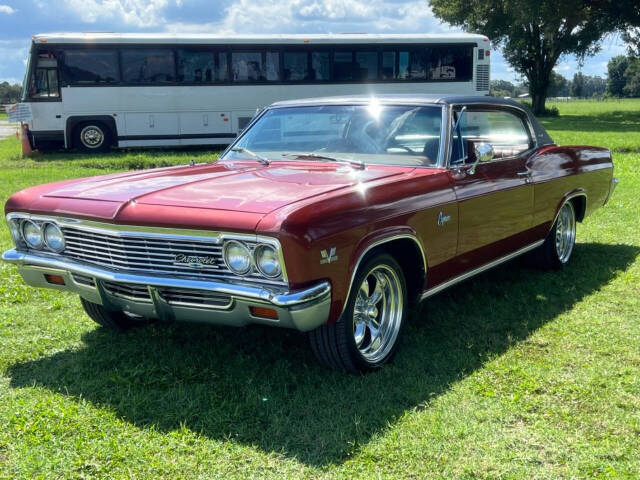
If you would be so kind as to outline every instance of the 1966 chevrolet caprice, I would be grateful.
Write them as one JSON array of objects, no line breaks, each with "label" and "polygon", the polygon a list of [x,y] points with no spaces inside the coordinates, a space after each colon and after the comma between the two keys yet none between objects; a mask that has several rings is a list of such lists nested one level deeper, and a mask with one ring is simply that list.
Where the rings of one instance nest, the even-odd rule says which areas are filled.
[{"label": "1966 chevrolet caprice", "polygon": [[486,97],[440,96],[385,96],[317,99],[277,103],[262,111],[216,163],[165,168],[65,181],[29,188],[13,195],[4,207],[16,248],[3,253],[3,259],[16,264],[27,284],[77,292],[88,315],[102,326],[123,329],[156,319],[193,321],[240,326],[251,322],[308,331],[312,349],[323,364],[355,373],[377,369],[392,356],[410,305],[529,250],[543,267],[560,268],[568,263],[575,243],[576,223],[607,202],[616,184],[610,151],[600,147],[557,146],[530,112],[516,102]]}]

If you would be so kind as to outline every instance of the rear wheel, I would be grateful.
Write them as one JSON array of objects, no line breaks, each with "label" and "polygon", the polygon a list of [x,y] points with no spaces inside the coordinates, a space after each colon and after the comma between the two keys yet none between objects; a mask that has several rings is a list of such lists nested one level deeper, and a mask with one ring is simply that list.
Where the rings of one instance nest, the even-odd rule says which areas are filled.
[{"label": "rear wheel", "polygon": [[74,146],[84,152],[105,152],[109,150],[111,146],[111,132],[102,122],[83,122],[75,127],[74,132]]},{"label": "rear wheel", "polygon": [[85,311],[90,318],[101,326],[117,331],[125,331],[132,328],[142,326],[150,322],[142,317],[134,317],[123,312],[116,312],[107,310],[102,306],[88,301],[81,297],[81,302]]},{"label": "rear wheel", "polygon": [[576,231],[576,216],[574,207],[571,201],[567,201],[561,208],[554,224],[551,230],[547,236],[542,246],[538,248],[537,255],[538,265],[544,268],[551,269],[558,269],[562,268],[569,262],[575,245]]},{"label": "rear wheel", "polygon": [[403,271],[394,258],[383,252],[370,258],[357,272],[345,310],[337,323],[324,325],[310,332],[309,336],[312,348],[316,356],[324,365],[334,369],[341,369],[353,374],[363,373],[378,369],[388,361],[396,351],[398,338],[408,310],[407,290]]}]

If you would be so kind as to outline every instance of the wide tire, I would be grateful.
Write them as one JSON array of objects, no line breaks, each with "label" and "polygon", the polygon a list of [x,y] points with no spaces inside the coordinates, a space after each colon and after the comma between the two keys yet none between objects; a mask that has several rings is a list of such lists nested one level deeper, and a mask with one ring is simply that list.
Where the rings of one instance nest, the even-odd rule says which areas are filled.
[{"label": "wide tire", "polygon": [[408,297],[405,279],[402,269],[392,256],[385,253],[379,253],[368,258],[357,271],[346,307],[340,319],[335,323],[323,325],[309,333],[309,338],[313,352],[321,363],[329,368],[345,371],[352,374],[360,374],[377,370],[390,360],[396,351],[401,330],[408,314]]},{"label": "wide tire", "polygon": [[543,244],[535,251],[535,260],[538,267],[545,269],[560,269],[567,265],[571,257],[575,245],[576,231],[576,216],[575,209],[571,201],[567,201],[561,208],[551,230],[548,234]]},{"label": "wide tire", "polygon": [[104,123],[96,121],[79,123],[74,129],[73,144],[78,150],[88,153],[108,152],[111,147],[112,141],[112,136],[111,131]]},{"label": "wide tire", "polygon": [[121,332],[137,327],[143,326],[147,324],[149,320],[143,319],[136,319],[122,312],[115,312],[106,310],[103,306],[90,302],[81,297],[80,298],[83,308],[89,317],[98,324],[109,329]]}]

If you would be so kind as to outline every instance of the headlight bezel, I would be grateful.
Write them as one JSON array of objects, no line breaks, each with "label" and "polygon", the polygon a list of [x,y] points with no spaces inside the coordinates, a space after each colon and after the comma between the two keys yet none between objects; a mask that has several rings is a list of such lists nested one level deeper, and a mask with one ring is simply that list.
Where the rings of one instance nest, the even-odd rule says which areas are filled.
[{"label": "headlight bezel", "polygon": [[[272,245],[264,243],[260,243],[262,244],[258,244],[254,251],[254,262],[259,272],[264,276],[271,279],[280,277],[282,273],[282,267],[279,252],[277,248]],[[261,260],[261,254],[266,251],[270,252],[273,256],[272,260],[274,261],[277,267],[276,273],[269,274],[263,266]]]},{"label": "headlight bezel", "polygon": [[[59,221],[55,218],[18,213],[9,213],[5,218],[8,224],[15,247],[19,249],[33,250],[46,253],[53,253],[58,254],[63,252],[66,248],[66,237]],[[47,241],[45,230],[50,225],[57,229],[62,244],[58,248],[52,240]],[[40,241],[34,244],[36,229]],[[26,239],[31,238],[32,242]]]},{"label": "headlight bezel", "polygon": [[[242,242],[238,240],[229,240],[224,243],[222,254],[224,263],[229,270],[236,275],[242,276],[246,275],[250,273],[254,264],[253,260],[253,256],[249,247]],[[236,247],[242,249],[246,253],[246,257],[248,261],[246,269],[241,270],[233,268],[229,259],[228,258],[228,253],[229,249]]]},{"label": "headlight bezel", "polygon": [[[44,242],[43,234],[41,226],[36,222],[30,219],[24,219],[21,223],[20,230],[22,238],[25,243],[27,247],[36,250],[41,250],[45,247]],[[36,228],[38,233],[39,243],[35,244],[29,241],[27,232],[25,231],[30,225]]]},{"label": "headlight bezel", "polygon": [[[60,253],[65,250],[66,246],[66,240],[63,232],[59,225],[53,222],[44,222],[41,227],[42,235],[43,240],[44,244],[47,248],[55,253]],[[53,228],[57,230],[61,240],[61,246],[58,248],[54,247],[48,239],[47,232],[49,228]]]},{"label": "headlight bezel", "polygon": [[7,222],[9,227],[10,233],[15,245],[19,247],[22,247],[26,244],[22,236],[20,219],[16,218],[8,217]]}]

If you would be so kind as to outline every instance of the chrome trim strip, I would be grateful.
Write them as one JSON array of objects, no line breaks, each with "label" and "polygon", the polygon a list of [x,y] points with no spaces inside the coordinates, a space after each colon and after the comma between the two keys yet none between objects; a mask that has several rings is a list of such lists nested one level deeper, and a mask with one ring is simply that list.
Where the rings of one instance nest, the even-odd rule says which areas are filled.
[{"label": "chrome trim strip", "polygon": [[260,286],[253,286],[242,284],[183,279],[174,277],[150,276],[116,272],[54,257],[21,252],[11,249],[3,253],[2,259],[7,262],[16,264],[27,268],[31,266],[52,268],[94,277],[96,279],[122,283],[129,283],[140,284],[155,287],[164,287],[187,288],[217,292],[230,295],[234,297],[266,302],[282,307],[293,307],[329,295],[331,291],[330,283],[326,281],[321,282],[303,290],[295,291],[289,291],[286,286],[269,288]]},{"label": "chrome trim strip", "polygon": [[[265,280],[288,282],[288,278],[281,245],[277,238],[269,236],[254,234],[244,234],[229,232],[220,232],[192,229],[176,229],[172,228],[114,224],[66,217],[39,215],[20,212],[13,212],[6,215],[7,221],[16,218],[52,222],[62,227],[74,228],[96,234],[120,237],[135,237],[153,239],[160,239],[207,242],[220,246],[226,240],[237,240],[256,243],[263,243],[273,246],[278,252],[282,272],[280,277],[276,278],[265,277]],[[237,279],[243,279],[243,275],[237,275]]]},{"label": "chrome trim strip", "polygon": [[427,263],[424,250],[421,244],[417,238],[410,234],[397,234],[377,240],[367,247],[361,254],[355,264],[352,272],[349,287],[344,305],[340,315],[344,312],[350,294],[352,289],[354,280],[361,262],[365,255],[374,248],[385,243],[388,243],[392,241],[405,238],[414,241],[418,247],[422,257],[425,276],[427,269]]},{"label": "chrome trim strip", "polygon": [[534,243],[479,267],[458,276],[423,292],[420,298],[421,301],[446,289],[456,284],[488,270],[536,248],[543,244],[545,240],[540,240]]}]

